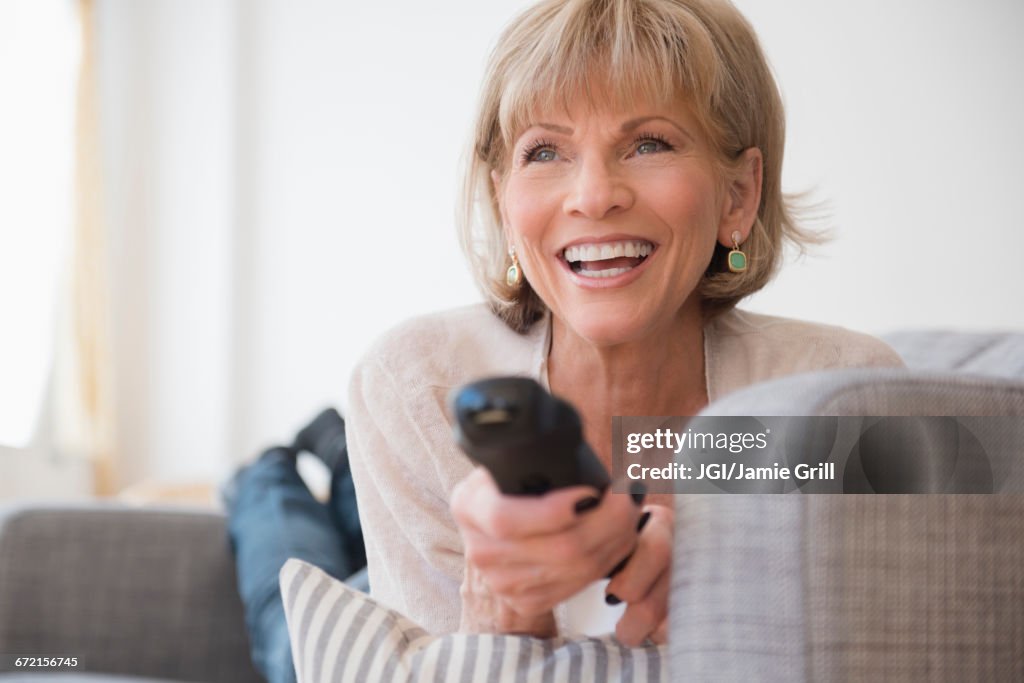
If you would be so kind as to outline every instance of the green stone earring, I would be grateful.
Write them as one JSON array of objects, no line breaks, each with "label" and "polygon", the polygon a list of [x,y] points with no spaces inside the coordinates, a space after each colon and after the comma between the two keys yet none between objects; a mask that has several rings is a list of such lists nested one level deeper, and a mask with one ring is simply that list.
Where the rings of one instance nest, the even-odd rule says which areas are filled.
[{"label": "green stone earring", "polygon": [[509,255],[512,261],[506,272],[506,284],[512,288],[518,288],[522,281],[522,273],[514,247],[510,247],[509,251]]},{"label": "green stone earring", "polygon": [[734,273],[740,273],[745,272],[748,266],[748,262],[747,255],[739,247],[739,241],[740,235],[739,231],[734,231],[731,236],[733,244],[733,249],[728,253],[727,262],[729,270]]}]

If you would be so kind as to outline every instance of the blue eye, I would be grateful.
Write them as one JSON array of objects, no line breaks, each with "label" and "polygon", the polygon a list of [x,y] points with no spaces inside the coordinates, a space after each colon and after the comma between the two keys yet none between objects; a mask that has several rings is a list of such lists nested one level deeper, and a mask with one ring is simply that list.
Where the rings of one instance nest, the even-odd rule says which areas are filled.
[{"label": "blue eye", "polygon": [[636,154],[643,155],[672,150],[674,148],[664,138],[659,135],[653,134],[645,134],[638,137],[635,142],[636,146]]},{"label": "blue eye", "polygon": [[525,149],[520,157],[523,164],[527,164],[533,162],[542,162],[542,163],[554,161],[557,157],[557,153],[552,143],[545,140],[538,140]]}]

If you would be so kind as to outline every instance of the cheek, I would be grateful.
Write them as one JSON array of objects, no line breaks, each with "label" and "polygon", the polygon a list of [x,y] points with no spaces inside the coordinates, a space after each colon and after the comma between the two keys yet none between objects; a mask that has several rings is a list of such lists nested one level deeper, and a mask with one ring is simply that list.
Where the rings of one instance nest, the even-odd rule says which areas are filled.
[{"label": "cheek", "polygon": [[696,182],[693,177],[683,178],[659,179],[658,183],[653,183],[648,186],[651,205],[676,234],[676,238],[703,243],[707,239],[714,239],[717,229],[717,204],[714,185],[709,182]]},{"label": "cheek", "polygon": [[550,223],[557,203],[551,196],[550,191],[531,183],[526,188],[523,181],[511,181],[505,199],[508,228],[521,239],[531,242],[538,240],[543,236],[545,229]]}]

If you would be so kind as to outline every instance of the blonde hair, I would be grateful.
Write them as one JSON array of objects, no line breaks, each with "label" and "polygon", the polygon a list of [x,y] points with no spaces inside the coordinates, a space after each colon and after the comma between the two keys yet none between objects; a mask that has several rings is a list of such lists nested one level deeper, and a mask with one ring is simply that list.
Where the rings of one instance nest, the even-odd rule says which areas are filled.
[{"label": "blonde hair", "polygon": [[[508,287],[504,277],[510,263],[490,171],[506,172],[515,138],[535,110],[568,105],[568,97],[582,95],[593,107],[595,90],[614,100],[608,104],[627,107],[637,98],[665,103],[683,97],[692,108],[716,156],[716,164],[723,178],[736,174],[743,151],[756,146],[763,154],[762,198],[750,235],[742,246],[748,257],[748,269],[739,275],[726,271],[726,248],[719,243],[698,288],[708,317],[724,312],[768,282],[778,267],[784,238],[801,248],[818,238],[796,225],[791,197],[783,196],[781,178],[785,130],[783,105],[778,89],[752,27],[728,0],[545,0],[523,12],[506,27],[491,55],[484,82],[472,144],[466,159],[462,204],[459,217],[460,241],[477,281],[495,313],[514,329],[524,333],[547,309],[525,279],[519,287]],[[595,73],[603,75],[598,85],[589,80]]]}]

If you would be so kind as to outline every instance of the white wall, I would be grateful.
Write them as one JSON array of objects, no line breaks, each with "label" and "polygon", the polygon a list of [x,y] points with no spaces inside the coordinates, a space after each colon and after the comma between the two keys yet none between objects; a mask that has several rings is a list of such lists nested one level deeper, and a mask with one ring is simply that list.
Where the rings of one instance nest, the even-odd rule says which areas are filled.
[{"label": "white wall", "polygon": [[1024,4],[1013,0],[990,0],[976,3],[918,0],[868,0],[856,3],[791,0],[770,3],[744,0],[737,2],[758,31],[778,76],[788,108],[789,131],[785,180],[788,189],[816,188],[816,196],[831,203],[837,238],[814,258],[788,267],[779,280],[751,303],[756,308],[878,332],[908,327],[941,327],[963,329],[1024,328],[1024,270],[1012,264],[1023,223],[1017,201],[1024,179],[1024,130],[1024,44],[1017,35],[1024,22]]},{"label": "white wall", "polygon": [[[104,0],[99,5],[106,54],[103,58],[112,221],[117,234],[121,439],[134,459],[125,480],[149,474],[175,478],[216,477],[266,443],[284,438],[322,405],[342,403],[347,375],[358,356],[383,329],[407,316],[477,300],[453,233],[456,175],[487,51],[504,23],[526,2],[338,3],[325,0],[157,0],[146,3]],[[875,332],[908,326],[1024,329],[1024,274],[1014,265],[1018,228],[1014,199],[1024,180],[1022,45],[1011,34],[1024,21],[1024,5],[1007,1],[964,6],[954,2],[766,2],[739,1],[760,34],[780,80],[791,113],[786,184],[792,190],[813,186],[831,205],[838,238],[815,257],[791,266],[750,305],[758,310],[831,322]]]},{"label": "white wall", "polygon": [[112,0],[98,4],[98,48],[106,204],[111,236],[113,340],[117,387],[118,439],[123,452],[121,477],[126,483],[152,475],[180,479],[220,472],[224,466],[232,414],[230,369],[233,345],[233,265],[236,170],[232,155],[236,138],[235,59],[236,16],[233,2],[132,2]]}]

